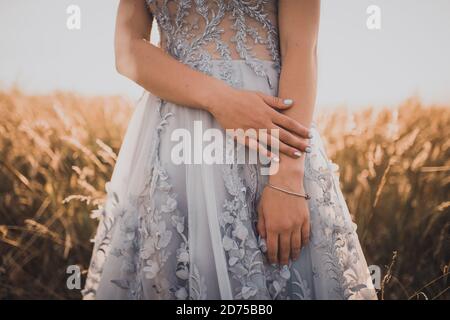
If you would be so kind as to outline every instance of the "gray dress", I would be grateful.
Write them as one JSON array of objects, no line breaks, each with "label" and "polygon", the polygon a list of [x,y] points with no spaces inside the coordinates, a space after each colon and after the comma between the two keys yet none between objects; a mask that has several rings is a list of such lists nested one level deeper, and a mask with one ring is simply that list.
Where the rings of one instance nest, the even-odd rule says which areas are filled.
[{"label": "gray dress", "polygon": [[[340,189],[336,166],[328,159],[319,133],[313,123],[312,152],[306,155],[304,188],[312,197],[308,201],[311,218],[311,242],[301,252],[300,258],[283,267],[270,265],[265,255],[266,245],[256,232],[257,204],[267,179],[260,169],[264,165],[235,163],[216,164],[196,163],[191,164],[175,163],[171,159],[173,148],[177,145],[172,136],[174,130],[185,129],[193,143],[202,143],[202,137],[194,134],[195,124],[201,123],[203,130],[220,127],[210,114],[202,110],[179,106],[146,92],[138,103],[128,127],[111,180],[106,186],[107,194],[104,205],[93,212],[100,220],[95,238],[92,258],[83,294],[84,298],[111,299],[375,299],[376,295],[352,220]],[[156,19],[161,35],[161,47],[165,52],[188,66],[222,80],[234,87],[277,95],[278,82],[281,65],[278,45],[277,0],[147,0],[149,10]],[[233,140],[227,136],[225,145],[232,144]]]}]

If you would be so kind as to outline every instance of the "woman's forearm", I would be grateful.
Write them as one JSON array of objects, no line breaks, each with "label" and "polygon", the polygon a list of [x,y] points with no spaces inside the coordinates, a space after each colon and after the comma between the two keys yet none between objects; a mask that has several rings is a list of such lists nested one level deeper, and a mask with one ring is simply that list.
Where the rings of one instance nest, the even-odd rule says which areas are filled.
[{"label": "woman's forearm", "polygon": [[283,113],[295,119],[306,127],[310,126],[312,122],[316,98],[317,84],[317,59],[315,49],[310,50],[312,51],[305,54],[301,54],[296,50],[292,50],[292,53],[287,53],[283,59],[283,66],[280,77],[279,88],[279,95],[288,95],[294,99],[294,107]]},{"label": "woman's forearm", "polygon": [[[283,112],[285,114],[309,128],[313,118],[317,88],[317,43],[320,8],[320,0],[305,1],[284,0],[279,2],[280,44],[282,59],[282,68],[279,83],[279,95],[292,97],[295,105],[290,109]],[[303,179],[305,156],[296,159],[292,159],[281,154],[279,167],[277,173],[270,177],[271,181],[299,191],[298,181]]]},{"label": "woman's forearm", "polygon": [[222,95],[228,93],[232,88],[224,82],[214,78],[188,67],[167,54],[158,47],[152,44],[148,40],[151,30],[153,18],[144,0],[120,0],[116,22],[115,45],[116,68],[118,72],[135,82],[148,91],[161,98],[183,106],[208,109],[211,104],[211,99],[216,99]]},{"label": "woman's forearm", "polygon": [[225,82],[217,79],[195,70],[181,63],[167,54],[157,47],[143,39],[133,39],[129,45],[128,53],[122,53],[122,57],[117,60],[117,68],[120,73],[132,80],[153,94],[161,98],[187,107],[200,108],[207,110],[211,104],[211,100],[227,91],[231,89]]},{"label": "woman's forearm", "polygon": [[[313,117],[316,98],[317,68],[317,59],[314,51],[307,55],[303,54],[300,59],[297,50],[293,50],[292,54],[286,54],[283,63],[282,71],[280,76],[279,89],[279,94],[283,96],[290,96],[294,101],[294,105],[291,109],[284,111],[284,114],[294,119],[306,127],[310,127]],[[280,155],[282,161],[280,163],[280,170],[299,171],[303,171],[304,155],[298,159],[286,158],[282,155]]]}]

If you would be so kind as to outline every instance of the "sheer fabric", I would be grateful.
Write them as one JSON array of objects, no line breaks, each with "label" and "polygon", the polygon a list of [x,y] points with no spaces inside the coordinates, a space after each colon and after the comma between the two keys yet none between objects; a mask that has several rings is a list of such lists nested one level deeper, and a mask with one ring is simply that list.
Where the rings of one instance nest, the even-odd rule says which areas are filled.
[{"label": "sheer fabric", "polygon": [[218,59],[222,61],[219,77],[239,87],[239,79],[232,76],[230,60],[241,59],[259,76],[265,77],[270,82],[264,63],[260,60],[272,61],[275,68],[279,71],[280,65],[277,23],[277,1],[263,0],[215,0],[211,1],[203,0],[147,0],[149,9],[158,22],[161,36],[161,47],[175,58],[182,62],[202,71],[209,73],[212,66],[212,60]]}]

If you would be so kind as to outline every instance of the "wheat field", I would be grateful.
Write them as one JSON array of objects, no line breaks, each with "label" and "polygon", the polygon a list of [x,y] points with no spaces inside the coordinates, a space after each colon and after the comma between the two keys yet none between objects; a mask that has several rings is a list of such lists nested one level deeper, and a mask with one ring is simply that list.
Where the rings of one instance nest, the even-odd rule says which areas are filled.
[{"label": "wheat field", "polygon": [[[109,180],[127,124],[133,110],[133,103],[121,97],[85,97],[70,93],[58,92],[44,96],[30,96],[16,89],[0,92],[0,299],[80,299],[80,290],[69,290],[66,285],[66,269],[68,265],[79,265],[85,276],[91,253],[91,240],[96,227],[96,221],[90,217],[90,211],[103,201],[104,184]],[[450,232],[450,106],[423,106],[419,99],[411,98],[395,108],[383,109],[366,108],[356,112],[340,109],[319,113],[316,120],[327,143],[328,155],[340,166],[340,179],[348,205],[358,226],[358,233],[369,264],[380,266],[382,273],[379,299],[449,299]]]}]

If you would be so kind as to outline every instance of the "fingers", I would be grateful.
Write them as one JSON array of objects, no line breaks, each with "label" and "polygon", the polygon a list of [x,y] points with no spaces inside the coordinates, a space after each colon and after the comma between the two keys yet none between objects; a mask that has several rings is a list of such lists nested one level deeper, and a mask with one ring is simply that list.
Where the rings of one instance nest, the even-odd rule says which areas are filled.
[{"label": "fingers", "polygon": [[276,124],[286,129],[292,133],[304,138],[310,139],[312,136],[308,128],[302,125],[297,121],[281,113],[274,111],[272,114],[272,121]]},{"label": "fingers", "polygon": [[288,232],[280,234],[280,246],[279,250],[280,262],[281,265],[288,265],[290,253],[291,251],[291,232]]},{"label": "fingers", "polygon": [[235,138],[237,142],[243,145],[245,145],[249,147],[249,149],[253,150],[259,153],[259,155],[262,155],[270,159],[274,159],[279,161],[277,155],[272,152],[268,150],[264,144],[257,141],[258,137],[256,135],[252,136],[247,135],[243,134],[235,134],[233,137]]},{"label": "fingers", "polygon": [[252,138],[248,138],[246,145],[251,149],[259,153],[259,155],[262,155],[270,159],[278,159],[278,157],[273,153],[267,149],[264,145],[260,143],[256,140]]},{"label": "fingers", "polygon": [[[309,218],[299,227],[295,228],[292,232],[288,231],[279,233],[268,231],[267,234],[267,257],[270,263],[272,264],[289,265],[289,258],[296,261],[300,256],[301,248],[309,243],[310,231],[310,227]],[[264,228],[264,234],[266,234],[265,221],[262,222],[260,218],[258,221],[258,230]],[[261,216],[261,211],[259,211]]]},{"label": "fingers", "polygon": [[[289,140],[289,137],[292,137],[292,140],[297,139],[297,138],[287,132],[287,131],[276,126],[273,126],[269,133],[267,133],[267,130],[260,130],[258,138],[259,143],[263,145],[267,145],[271,147],[272,154],[277,151],[281,152],[293,158],[297,158],[302,155],[301,148],[305,149],[308,144],[305,142],[297,142],[297,146],[302,147],[298,149],[288,144],[280,139],[280,135],[286,140]],[[282,130],[283,132],[280,134]]]},{"label": "fingers", "polygon": [[302,226],[301,233],[302,241],[301,239],[302,246],[306,246],[309,242],[310,238],[310,222],[308,218],[303,224]]},{"label": "fingers", "polygon": [[290,108],[293,104],[293,100],[291,99],[284,99],[265,94],[261,92],[257,92],[257,93],[263,100],[266,104],[276,109],[283,110]]},{"label": "fingers", "polygon": [[[267,130],[261,130],[258,136],[258,143],[264,146],[271,146],[271,153],[274,155],[275,152],[281,152],[293,158],[297,158],[301,156],[300,150],[290,146],[283,142],[279,140],[279,131],[277,132],[271,129],[271,133],[267,133]],[[273,129],[279,130],[275,125]]]},{"label": "fingers", "polygon": [[267,234],[267,242],[266,240],[267,246],[267,251],[269,263],[276,264],[278,263],[278,233],[270,232],[270,230]]},{"label": "fingers", "polygon": [[[305,150],[308,145],[285,130],[274,127],[274,128],[280,131],[283,138],[293,144],[296,144],[298,148],[293,147],[279,139],[279,134],[275,135],[271,135],[267,133],[267,130],[260,130],[259,134],[252,135],[246,134],[236,134],[233,136],[236,140],[239,143],[247,146],[261,155],[278,162],[279,158],[275,152],[275,150],[283,153],[293,158],[297,158],[301,156],[301,152]],[[266,146],[270,146],[274,151],[270,151]]]},{"label": "fingers", "polygon": [[[306,148],[310,145],[309,144],[305,139],[300,138],[297,136],[282,128],[278,128],[279,130],[279,137],[280,141],[284,144],[283,148],[288,148],[287,151],[289,151],[291,156],[297,156],[298,151],[307,152],[310,150]],[[280,149],[284,154],[285,152]],[[294,152],[292,151],[295,150]]]},{"label": "fingers", "polygon": [[257,229],[260,236],[265,239],[267,235],[266,232],[266,231],[263,208],[262,207],[260,203],[258,206],[258,214]]},{"label": "fingers", "polygon": [[300,228],[299,228],[293,232],[291,236],[291,256],[292,260],[296,260],[300,256],[301,246],[302,246],[301,233]]}]

